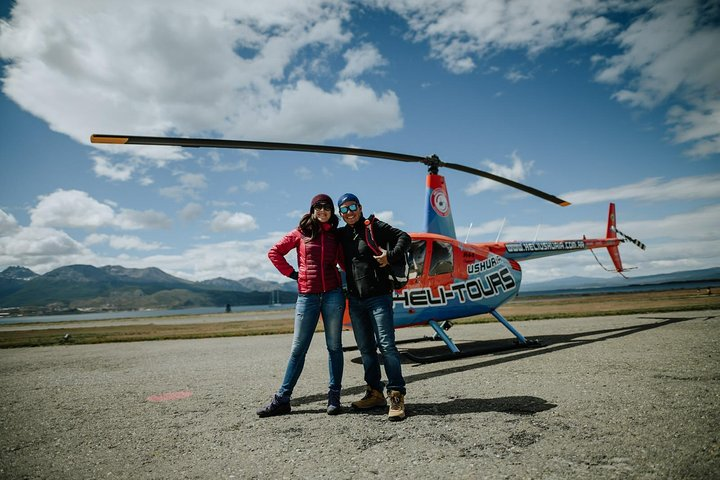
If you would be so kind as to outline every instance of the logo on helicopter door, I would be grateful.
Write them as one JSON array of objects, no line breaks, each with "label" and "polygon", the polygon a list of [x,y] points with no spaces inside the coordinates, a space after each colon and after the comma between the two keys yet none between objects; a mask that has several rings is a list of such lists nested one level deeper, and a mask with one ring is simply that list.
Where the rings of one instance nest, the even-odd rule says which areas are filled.
[{"label": "logo on helicopter door", "polygon": [[432,207],[438,215],[445,217],[449,214],[449,203],[446,192],[443,187],[438,187],[432,191],[431,196],[431,203]]}]

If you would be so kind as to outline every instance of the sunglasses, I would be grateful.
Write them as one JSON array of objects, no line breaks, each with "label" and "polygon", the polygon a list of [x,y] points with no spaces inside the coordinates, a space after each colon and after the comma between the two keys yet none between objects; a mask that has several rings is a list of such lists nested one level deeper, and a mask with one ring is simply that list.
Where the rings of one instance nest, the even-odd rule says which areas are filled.
[{"label": "sunglasses", "polygon": [[354,212],[358,210],[358,205],[356,204],[351,204],[349,205],[340,207],[339,210],[341,214],[346,214],[350,212]]},{"label": "sunglasses", "polygon": [[331,205],[327,204],[317,204],[312,208],[317,211],[323,210],[328,211],[332,211],[333,207]]}]

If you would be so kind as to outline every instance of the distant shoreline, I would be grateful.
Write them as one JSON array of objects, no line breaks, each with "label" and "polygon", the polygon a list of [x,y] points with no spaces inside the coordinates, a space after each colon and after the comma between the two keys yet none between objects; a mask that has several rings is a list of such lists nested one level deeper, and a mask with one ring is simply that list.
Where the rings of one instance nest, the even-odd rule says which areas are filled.
[{"label": "distant shoreline", "polygon": [[[0,317],[0,325],[35,323],[60,323],[68,321],[78,322],[151,318],[203,315],[227,314],[226,307],[211,306],[209,307],[195,307],[184,309],[149,309],[127,310],[108,310],[88,312],[58,313],[39,315],[9,315]],[[276,305],[253,305],[231,306],[231,313],[270,312],[285,309],[294,308],[294,304],[280,304]]]},{"label": "distant shoreline", "polygon": [[572,295],[585,295],[615,293],[647,292],[656,291],[666,291],[692,289],[715,288],[720,288],[720,280],[701,280],[703,281],[691,280],[693,281],[638,284],[623,285],[617,286],[606,286],[575,288],[559,288],[546,290],[542,290],[535,287],[541,284],[532,284],[528,286],[529,290],[525,290],[521,287],[518,297],[543,296]]},{"label": "distant shoreline", "polygon": [[[68,312],[48,313],[37,315],[26,315],[9,313],[5,311],[0,312],[0,325],[5,325],[33,323],[50,323],[70,321],[75,322],[95,321],[115,319],[120,320],[134,318],[172,317],[190,315],[209,315],[225,313],[225,306],[207,306],[182,309],[159,308],[155,309],[83,311],[73,310]],[[584,295],[599,295],[613,293],[624,293],[679,290],[690,289],[715,289],[720,288],[720,280],[708,280],[704,281],[670,282],[661,283],[577,288],[563,288],[547,290],[536,289],[537,284],[532,284],[531,290],[525,290],[521,287],[517,298]],[[289,304],[271,305],[264,304],[231,306],[232,312],[263,312],[278,309],[285,309],[294,308],[294,302]]]},{"label": "distant shoreline", "polygon": [[[239,312],[198,315],[179,315],[153,318],[115,319],[106,320],[4,325],[0,326],[0,348],[139,341],[202,338],[292,333],[294,322],[293,309],[272,310],[266,307],[263,312]],[[574,317],[596,317],[624,314],[647,314],[675,311],[695,311],[720,309],[720,296],[717,288],[710,288],[643,292],[517,297],[499,308],[509,321],[537,320]],[[458,324],[495,322],[491,315],[479,315],[453,320]]]}]

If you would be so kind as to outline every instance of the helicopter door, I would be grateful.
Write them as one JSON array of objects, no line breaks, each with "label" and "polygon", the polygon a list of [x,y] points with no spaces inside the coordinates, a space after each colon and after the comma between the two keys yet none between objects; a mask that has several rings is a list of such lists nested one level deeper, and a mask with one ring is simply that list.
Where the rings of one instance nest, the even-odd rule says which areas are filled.
[{"label": "helicopter door", "polygon": [[409,269],[408,278],[413,279],[422,276],[426,255],[426,240],[413,240],[410,248]]},{"label": "helicopter door", "polygon": [[433,276],[445,274],[453,274],[453,248],[451,243],[439,241],[433,241],[432,244],[431,263],[430,261],[429,275]]}]

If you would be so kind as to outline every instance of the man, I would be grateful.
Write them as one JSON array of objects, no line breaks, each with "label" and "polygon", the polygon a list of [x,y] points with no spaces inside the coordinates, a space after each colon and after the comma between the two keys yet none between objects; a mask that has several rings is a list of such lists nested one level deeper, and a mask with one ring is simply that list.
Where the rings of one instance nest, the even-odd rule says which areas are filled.
[{"label": "man", "polygon": [[[383,393],[383,386],[377,352],[378,347],[382,355],[385,371],[388,380],[387,388],[390,405],[387,418],[392,421],[405,419],[405,381],[402,375],[400,355],[396,347],[393,317],[392,285],[389,278],[389,262],[404,255],[411,245],[411,240],[408,234],[381,221],[364,218],[360,202],[354,194],[347,193],[338,198],[338,206],[346,225],[338,230],[344,255],[344,261],[349,299],[349,311],[355,339],[362,358],[365,380],[367,384],[365,397],[351,404],[354,409],[364,410],[388,405]],[[366,230],[371,221],[376,244],[381,247],[379,256],[367,243]]]}]

